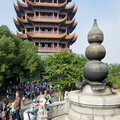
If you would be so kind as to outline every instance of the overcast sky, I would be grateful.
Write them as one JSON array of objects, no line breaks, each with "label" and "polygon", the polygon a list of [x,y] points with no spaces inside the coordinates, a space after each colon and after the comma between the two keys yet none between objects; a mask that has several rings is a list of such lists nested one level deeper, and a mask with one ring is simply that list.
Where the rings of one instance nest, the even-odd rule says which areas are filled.
[{"label": "overcast sky", "polygon": [[[85,50],[88,45],[89,45],[87,41],[87,35],[91,28],[92,28],[94,19],[96,18],[97,19],[99,28],[103,31],[104,35],[104,42],[102,43],[106,49],[107,53],[105,58],[102,60],[103,62],[112,63],[120,63],[120,0],[72,0],[72,1],[69,5],[74,3],[75,2],[78,7],[78,10],[76,14],[76,20],[78,23],[77,27],[76,28],[73,33],[75,32],[78,34],[78,38],[76,42],[71,46],[71,48],[74,53],[83,54],[85,53]],[[3,25],[7,25],[12,32],[16,33],[16,29],[17,30],[13,22],[13,17],[16,18],[16,14],[15,11],[13,7],[13,2],[16,3],[16,0],[0,0],[0,25],[5,24]],[[18,0],[20,1],[22,0]]]}]

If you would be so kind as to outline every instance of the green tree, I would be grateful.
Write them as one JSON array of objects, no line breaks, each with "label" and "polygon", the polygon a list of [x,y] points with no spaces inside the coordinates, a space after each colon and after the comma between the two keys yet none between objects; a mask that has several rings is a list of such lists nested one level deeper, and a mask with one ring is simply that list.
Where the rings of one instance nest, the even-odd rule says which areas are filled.
[{"label": "green tree", "polygon": [[109,70],[109,74],[108,75],[107,80],[111,82],[115,82],[119,88],[120,86],[120,64],[109,64],[108,66]]},{"label": "green tree", "polygon": [[52,84],[54,84],[54,88],[52,89],[57,90],[59,90],[61,93],[62,99],[63,97],[63,95],[66,90],[69,91],[71,91],[73,88],[75,84],[75,83],[77,80],[82,81],[84,79],[82,70],[84,65],[85,65],[86,61],[86,58],[84,57],[80,57],[77,55],[73,53],[69,53],[66,51],[64,52],[60,52],[48,57],[46,60],[46,67],[47,65],[46,73],[44,77],[46,79],[51,80]]},{"label": "green tree", "polygon": [[28,41],[29,40],[24,40],[26,41],[23,41],[21,45],[19,58],[21,62],[20,63],[21,69],[20,76],[23,78],[33,78],[39,75],[40,75],[40,71],[43,69],[42,60],[41,62],[40,56],[38,56],[37,52],[37,48],[33,43]]},{"label": "green tree", "polygon": [[9,37],[13,36],[12,35],[11,31],[9,29],[6,25],[2,25],[1,27],[0,25],[0,38],[4,36]]},{"label": "green tree", "polygon": [[[23,41],[22,39],[17,36],[13,34],[8,30],[10,29],[6,29],[6,32],[0,39],[0,84],[4,83],[8,83],[10,80],[14,80],[15,81],[20,79],[21,78],[31,78],[35,77],[39,75],[43,65],[42,65],[40,56],[38,56],[37,52],[37,48],[33,43],[28,41],[28,40]],[[6,33],[11,33],[10,34],[10,36],[7,36]],[[0,36],[3,32],[5,31],[1,32],[0,31]],[[4,27],[6,28],[8,27]]]}]

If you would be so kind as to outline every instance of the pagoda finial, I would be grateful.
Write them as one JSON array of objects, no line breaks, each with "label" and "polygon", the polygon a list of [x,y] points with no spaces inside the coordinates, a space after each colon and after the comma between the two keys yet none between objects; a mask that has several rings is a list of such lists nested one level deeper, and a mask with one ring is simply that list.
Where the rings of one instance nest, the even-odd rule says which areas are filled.
[{"label": "pagoda finial", "polygon": [[94,22],[93,27],[98,27],[97,20],[98,19],[94,19]]}]

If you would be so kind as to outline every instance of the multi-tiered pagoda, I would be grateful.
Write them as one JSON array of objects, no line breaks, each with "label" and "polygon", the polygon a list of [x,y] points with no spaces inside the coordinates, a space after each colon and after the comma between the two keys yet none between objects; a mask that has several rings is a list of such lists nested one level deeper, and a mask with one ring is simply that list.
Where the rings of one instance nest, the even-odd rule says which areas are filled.
[{"label": "multi-tiered pagoda", "polygon": [[75,28],[77,24],[74,17],[77,10],[77,7],[75,7],[75,4],[68,6],[66,5],[72,0],[23,0],[23,2],[21,2],[18,0],[17,1],[18,6],[14,4],[14,7],[17,14],[17,20],[14,19],[14,22],[19,32],[16,33],[24,40],[27,39],[30,41],[33,41],[34,43],[38,48],[38,52],[43,53],[53,53],[62,51],[66,50],[70,50],[70,45],[71,45],[76,41],[77,37],[77,35],[75,34],[71,34]]}]

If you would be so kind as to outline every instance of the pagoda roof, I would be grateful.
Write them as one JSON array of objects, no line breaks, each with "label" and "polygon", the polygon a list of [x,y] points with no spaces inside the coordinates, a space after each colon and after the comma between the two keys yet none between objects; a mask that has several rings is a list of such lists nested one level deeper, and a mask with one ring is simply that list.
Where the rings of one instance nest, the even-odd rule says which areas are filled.
[{"label": "pagoda roof", "polygon": [[22,34],[18,32],[17,31],[17,35],[24,39],[27,39],[28,38],[26,34]]},{"label": "pagoda roof", "polygon": [[17,2],[18,6],[22,7],[26,7],[24,8],[28,7],[28,5],[20,2],[21,1],[17,0]]},{"label": "pagoda roof", "polygon": [[69,40],[74,39],[75,35],[75,33],[71,35],[67,35],[65,38],[65,40]]},{"label": "pagoda roof", "polygon": [[15,10],[19,11],[19,9],[17,5],[13,3]]},{"label": "pagoda roof", "polygon": [[23,23],[28,23],[27,19],[19,18],[21,17],[17,16],[18,21],[22,22]]},{"label": "pagoda roof", "polygon": [[74,23],[75,22],[75,18],[69,21],[67,21],[66,20],[65,25],[69,25]]},{"label": "pagoda roof", "polygon": [[48,3],[36,2],[32,2],[28,0],[26,0],[29,5],[34,6],[38,6],[51,7],[56,7],[60,8],[61,7],[66,7],[64,6],[68,3],[66,2],[60,4],[56,3]]},{"label": "pagoda roof", "polygon": [[79,22],[75,22],[72,27],[70,25],[69,29],[70,27],[70,33],[74,30],[78,23]]},{"label": "pagoda roof", "polygon": [[62,34],[42,34],[36,33],[26,32],[26,33],[29,37],[36,38],[49,38],[60,39],[65,37],[67,33],[66,32]]},{"label": "pagoda roof", "polygon": [[15,24],[15,25],[20,32],[21,32],[21,29],[18,21],[13,18],[13,20]]},{"label": "pagoda roof", "polygon": [[72,12],[71,12],[68,14],[72,17],[69,17],[72,19],[75,15],[78,9],[78,7],[77,7],[75,8],[74,8]]},{"label": "pagoda roof", "polygon": [[74,4],[70,6],[66,6],[65,9],[66,10],[73,10],[75,6],[75,2]]},{"label": "pagoda roof", "polygon": [[17,14],[17,15],[21,16],[19,11],[19,7],[13,3],[14,4],[14,8]]},{"label": "pagoda roof", "polygon": [[74,38],[70,41],[69,42],[70,46],[71,45],[77,40],[78,36],[77,34],[75,37],[74,35]]},{"label": "pagoda roof", "polygon": [[26,16],[29,21],[38,22],[44,22],[55,23],[59,23],[66,22],[64,21],[68,18],[66,17],[65,17],[61,19],[52,19],[48,18],[50,19],[46,18],[37,18],[29,17],[27,14]]}]

